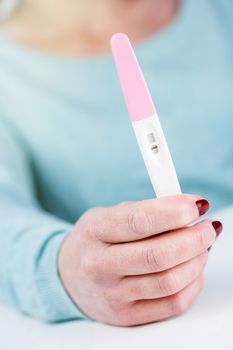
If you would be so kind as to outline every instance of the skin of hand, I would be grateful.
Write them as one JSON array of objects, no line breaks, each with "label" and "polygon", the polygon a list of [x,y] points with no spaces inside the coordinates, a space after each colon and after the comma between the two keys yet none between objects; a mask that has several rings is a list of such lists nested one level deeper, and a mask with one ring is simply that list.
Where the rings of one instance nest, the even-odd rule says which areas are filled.
[{"label": "skin of hand", "polygon": [[64,286],[68,293],[81,310],[93,319],[104,323],[121,326],[131,326],[153,322],[183,313],[190,305],[201,291],[203,286],[203,272],[208,256],[208,249],[215,242],[217,235],[212,221],[206,219],[198,223],[194,223],[208,208],[201,212],[198,204],[201,198],[195,195],[179,195],[134,202],[125,202],[112,207],[90,209],[78,220],[73,230],[66,238],[61,247],[58,258],[58,271]]}]

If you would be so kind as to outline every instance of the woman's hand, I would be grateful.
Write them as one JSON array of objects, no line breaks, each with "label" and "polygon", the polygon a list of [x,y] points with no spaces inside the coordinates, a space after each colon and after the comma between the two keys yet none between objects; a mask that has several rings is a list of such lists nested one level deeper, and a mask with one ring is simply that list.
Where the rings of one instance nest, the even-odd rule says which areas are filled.
[{"label": "woman's hand", "polygon": [[186,226],[195,221],[208,210],[208,202],[195,195],[176,195],[178,196],[165,197],[137,202],[126,202],[110,208],[97,208],[89,210],[78,220],[73,231],[66,238],[61,248],[59,256],[59,272],[64,285],[74,302],[89,316],[98,321],[116,325],[127,326],[143,324],[167,318],[184,312],[191,304],[203,287],[203,272],[208,256],[208,248],[215,242],[217,234],[221,232],[221,223],[205,220],[188,227]]}]

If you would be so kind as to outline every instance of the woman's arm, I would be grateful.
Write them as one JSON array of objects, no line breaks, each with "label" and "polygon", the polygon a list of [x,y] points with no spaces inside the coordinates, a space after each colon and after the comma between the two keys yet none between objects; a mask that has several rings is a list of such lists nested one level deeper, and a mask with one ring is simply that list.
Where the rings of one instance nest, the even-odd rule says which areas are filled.
[{"label": "woman's arm", "polygon": [[57,271],[57,255],[60,245],[64,238],[71,229],[71,225],[43,211],[36,199],[30,167],[29,157],[18,137],[4,119],[0,116],[0,245],[1,249],[0,256],[0,300],[12,305],[25,313],[46,321],[54,322],[83,317],[66,293],[59,279]]}]

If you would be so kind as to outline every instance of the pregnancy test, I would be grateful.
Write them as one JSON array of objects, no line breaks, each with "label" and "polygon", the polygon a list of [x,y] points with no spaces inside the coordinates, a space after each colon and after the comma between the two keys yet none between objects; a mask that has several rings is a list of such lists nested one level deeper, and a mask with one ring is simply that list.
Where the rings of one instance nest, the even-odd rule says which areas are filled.
[{"label": "pregnancy test", "polygon": [[149,175],[153,188],[157,197],[163,196],[180,194],[181,190],[174,166],[164,134],[150,93],[128,37],[122,33],[116,33],[111,39],[111,43],[112,51],[125,100],[134,131]]}]

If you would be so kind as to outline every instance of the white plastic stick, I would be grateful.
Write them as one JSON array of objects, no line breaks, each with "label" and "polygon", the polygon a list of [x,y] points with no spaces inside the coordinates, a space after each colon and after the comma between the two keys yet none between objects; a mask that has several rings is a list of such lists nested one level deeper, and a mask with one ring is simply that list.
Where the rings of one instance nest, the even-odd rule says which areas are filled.
[{"label": "white plastic stick", "polygon": [[119,33],[113,36],[111,40],[112,50],[121,85],[132,123],[139,146],[153,187],[157,197],[161,196],[181,194],[181,190],[174,166],[165,137],[153,102],[143,75],[131,45],[128,38],[125,34]]}]

